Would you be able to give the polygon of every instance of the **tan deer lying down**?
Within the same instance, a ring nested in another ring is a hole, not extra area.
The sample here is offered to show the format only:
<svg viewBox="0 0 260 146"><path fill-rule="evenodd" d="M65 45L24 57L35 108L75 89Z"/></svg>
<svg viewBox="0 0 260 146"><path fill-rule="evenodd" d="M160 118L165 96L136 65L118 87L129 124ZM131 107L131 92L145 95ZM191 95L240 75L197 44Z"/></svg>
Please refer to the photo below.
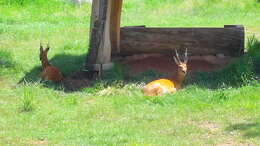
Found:
<svg viewBox="0 0 260 146"><path fill-rule="evenodd" d="M187 53L187 48L185 53L184 60L182 62L177 51L175 49L176 57L173 57L175 62L176 63L178 67L177 71L177 75L172 77L168 79L159 79L151 82L144 86L143 91L145 96L152 96L159 95L167 93L172 93L176 92L179 88L181 88L183 82L187 71L187 64L188 60Z"/></svg>
<svg viewBox="0 0 260 146"><path fill-rule="evenodd" d="M47 54L50 48L48 44L46 48L47 49L43 49L43 47L40 43L40 59L42 66L42 71L40 75L40 77L44 80L46 80L56 82L60 82L64 79L62 74L59 70L59 69L51 65L50 64L47 57Z"/></svg>

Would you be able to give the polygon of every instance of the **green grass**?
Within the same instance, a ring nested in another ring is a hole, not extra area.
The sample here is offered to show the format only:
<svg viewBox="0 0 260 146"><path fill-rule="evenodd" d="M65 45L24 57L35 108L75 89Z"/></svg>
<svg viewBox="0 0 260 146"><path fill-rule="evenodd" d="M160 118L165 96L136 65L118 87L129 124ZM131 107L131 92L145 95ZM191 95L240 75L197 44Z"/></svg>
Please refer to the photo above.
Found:
<svg viewBox="0 0 260 146"><path fill-rule="evenodd" d="M159 0L125 0L123 5L122 26L137 25L168 27L181 27L200 26L221 27L226 24L242 24L246 27L247 43L247 55L237 59L223 70L207 73L198 73L186 79L184 88L176 93L150 98L143 96L141 89L143 84L162 75L153 71L149 71L134 77L129 75L118 62L112 71L105 72L103 78L96 81L92 87L69 93L64 91L60 85L40 83L38 75L41 71L39 57L39 42L50 43L49 59L52 64L60 68L63 74L67 76L83 67L88 45L89 20L91 9L89 5L76 6L71 3L60 0L51 0L47 1L39 0L0 0L0 145L35 145L39 144L56 145L218 145L222 144L243 145L260 145L260 88L259 77L260 47L259 43L260 35L260 4L255 0ZM19 80L24 82L18 84Z"/></svg>
<svg viewBox="0 0 260 146"><path fill-rule="evenodd" d="M21 99L21 106L20 108L21 112L29 112L33 111L35 107L34 106L34 98L32 89L30 87L26 88L26 86L24 90L23 88L24 94L23 92L23 97Z"/></svg>

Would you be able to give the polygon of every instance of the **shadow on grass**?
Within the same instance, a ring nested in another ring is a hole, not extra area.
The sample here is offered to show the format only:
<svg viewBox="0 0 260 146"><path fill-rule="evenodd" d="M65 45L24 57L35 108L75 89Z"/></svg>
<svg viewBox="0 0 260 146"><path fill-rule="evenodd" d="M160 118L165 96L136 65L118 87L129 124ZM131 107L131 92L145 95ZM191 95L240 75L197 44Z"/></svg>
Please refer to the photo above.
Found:
<svg viewBox="0 0 260 146"><path fill-rule="evenodd" d="M166 75L151 70L134 76L129 74L128 69L124 66L119 63L115 62L114 67L110 70L104 72L99 80L90 80L91 76L91 73L85 72L82 71L85 59L85 55L76 56L74 55L59 54L50 59L50 63L55 66L58 67L65 77L65 79L62 84L57 85L52 83L47 82L43 84L45 87L52 88L59 90L69 91L78 91L84 88L91 87L96 88L93 84L97 84L101 83L105 86L118 86L122 87L129 83L146 83L155 79L166 77ZM247 57L241 57L233 62L232 64L225 68L218 71L210 72L206 72L196 73L191 76L190 75L186 78L185 85L195 85L199 86L203 88L214 89L242 86L251 82L254 77L253 68L253 63L251 58ZM39 75L41 71L41 66L37 66L31 70L21 79L19 83L27 82L31 83L40 81Z"/></svg>
<svg viewBox="0 0 260 146"><path fill-rule="evenodd" d="M228 131L238 131L242 133L244 137L249 138L251 138L260 137L260 123L258 122L254 122L250 123L245 123L235 124L230 126L225 129Z"/></svg>
<svg viewBox="0 0 260 146"><path fill-rule="evenodd" d="M60 69L65 78L65 80L61 83L57 84L50 82L47 81L42 83L45 87L52 88L56 90L73 91L75 91L81 88L88 87L90 83L88 79L90 78L89 74L81 71L83 68L84 63L85 59L85 54L83 55L75 56L77 55L58 54L50 59L49 62L54 66ZM20 79L19 84L22 83L39 83L41 79L40 80L39 74L40 74L42 70L39 61L39 66L33 67L30 71L26 73L24 77Z"/></svg>
<svg viewBox="0 0 260 146"><path fill-rule="evenodd" d="M62 73L65 77L69 75L73 72L77 70L80 70L83 66L84 61L85 59L85 55L81 55L79 56L63 54L58 54L49 60L50 64L51 64L56 67L59 68ZM25 81L24 80L28 82L35 82L39 81L39 74L40 74L42 70L40 64L40 60L39 62L39 66L37 66L33 68L27 73L26 74L20 81L21 82Z"/></svg>
<svg viewBox="0 0 260 146"><path fill-rule="evenodd" d="M254 65L257 60L256 60L251 57L247 55L245 55L232 61L228 66L222 69L216 71L208 72L199 72L195 73L186 80L186 84L195 84L199 86L204 88L215 89L233 87L239 87L250 84L251 82L255 80L256 76L256 72L254 70Z"/></svg>

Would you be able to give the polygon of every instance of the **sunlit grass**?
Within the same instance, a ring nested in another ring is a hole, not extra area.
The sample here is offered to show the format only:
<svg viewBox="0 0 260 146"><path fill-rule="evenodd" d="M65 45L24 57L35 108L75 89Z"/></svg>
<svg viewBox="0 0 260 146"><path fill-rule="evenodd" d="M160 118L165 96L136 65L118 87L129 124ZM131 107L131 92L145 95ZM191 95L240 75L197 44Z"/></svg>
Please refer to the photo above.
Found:
<svg viewBox="0 0 260 146"><path fill-rule="evenodd" d="M159 78L161 74L149 71L134 77L127 75L127 71L119 63L110 71L104 73L102 79L95 81L90 88L84 88L78 91L69 93L63 91L62 85L40 83L38 75L41 71L39 57L39 42L50 43L49 59L52 64L59 67L63 74L67 76L83 67L88 45L91 6L86 4L79 7L61 0L40 0L34 1L24 0L23 5L15 3L23 0L0 0L0 145L37 145L41 144L52 145L219 145L223 144L244 145L260 145L259 137L260 89L259 81L254 80L258 72L259 60L257 53L260 48L258 44L260 31L260 25L259 3L253 0L245 0L241 1L233 0L159 0L125 0L123 6L122 25L141 25L167 27L208 26L221 27L226 24L242 24L246 26L247 37L255 33L255 38L248 41L247 48L251 55L240 58L224 70L217 72L197 75L191 85L188 78L184 88L174 94L169 94L152 98L143 96L141 89L144 83L154 78ZM23 83L17 84L21 79L25 79Z"/></svg>

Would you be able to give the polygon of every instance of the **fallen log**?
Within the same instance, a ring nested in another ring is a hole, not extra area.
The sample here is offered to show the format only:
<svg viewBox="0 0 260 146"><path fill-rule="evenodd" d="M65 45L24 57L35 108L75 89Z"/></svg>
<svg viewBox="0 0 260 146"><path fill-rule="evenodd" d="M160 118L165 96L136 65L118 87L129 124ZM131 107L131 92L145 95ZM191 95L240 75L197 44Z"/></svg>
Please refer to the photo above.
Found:
<svg viewBox="0 0 260 146"><path fill-rule="evenodd" d="M226 56L239 56L243 54L244 50L244 27L237 25L227 25L223 28L157 28L135 27L121 27L120 51L119 55L124 56L139 54L148 53L158 53L167 54L172 53L173 49L183 49L188 48L189 55L210 55L223 54ZM111 53L116 54L115 51Z"/></svg>

